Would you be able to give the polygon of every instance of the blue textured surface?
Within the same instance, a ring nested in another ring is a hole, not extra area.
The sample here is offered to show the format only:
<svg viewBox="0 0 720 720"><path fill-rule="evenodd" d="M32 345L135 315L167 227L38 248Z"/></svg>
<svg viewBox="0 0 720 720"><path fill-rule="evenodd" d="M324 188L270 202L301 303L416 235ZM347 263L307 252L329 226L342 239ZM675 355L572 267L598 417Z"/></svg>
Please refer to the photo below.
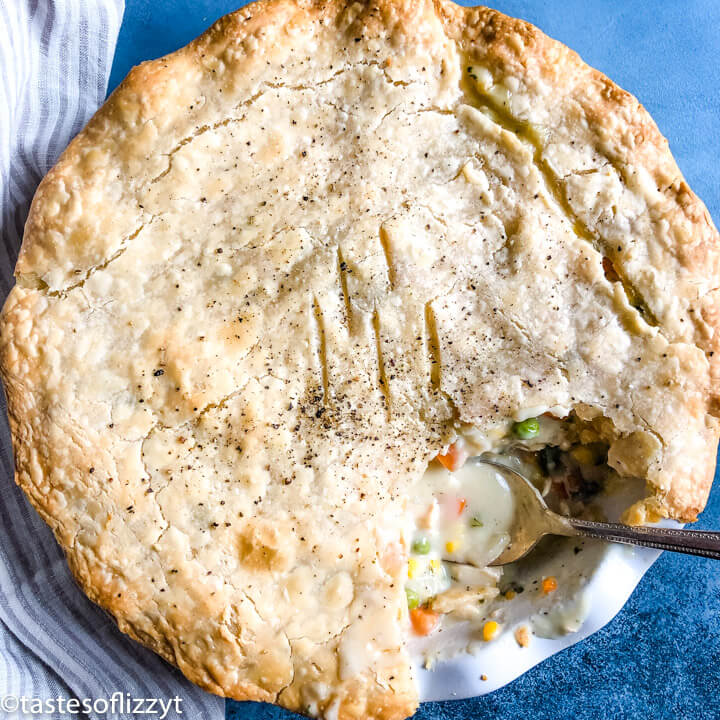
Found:
<svg viewBox="0 0 720 720"><path fill-rule="evenodd" d="M720 566L710 561L665 554L651 569L617 619L589 639L557 655L499 691L476 700L423 704L416 720L458 720L466 718L516 720L528 717L581 720L602 718L705 719L720 718ZM659 0L645 2L622 0L510 0L493 3L499 10L528 20L579 52L583 58L640 98L657 121L690 185L704 200L717 222L720 218L720 5L717 0ZM167 53L187 43L218 17L243 3L226 0L128 0L111 79L112 89L135 63ZM229 720L277 720L299 717L267 705L229 702ZM720 486L719 482L697 528L720 528Z"/></svg>

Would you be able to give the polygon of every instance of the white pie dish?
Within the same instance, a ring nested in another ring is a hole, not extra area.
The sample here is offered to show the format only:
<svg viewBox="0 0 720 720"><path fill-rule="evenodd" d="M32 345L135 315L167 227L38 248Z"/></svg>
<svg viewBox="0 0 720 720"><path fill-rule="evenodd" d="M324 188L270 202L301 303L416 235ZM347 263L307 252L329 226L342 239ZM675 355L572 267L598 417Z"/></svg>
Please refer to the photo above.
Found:
<svg viewBox="0 0 720 720"><path fill-rule="evenodd" d="M615 546L608 549L603 560L595 569L587 587L593 597L592 606L586 620L578 631L560 637L548 639L534 637L528 648L519 647L510 632L489 644L474 655L462 654L450 660L438 663L433 670L417 669L421 701L433 701L470 698L492 692L506 685L556 653L579 642L602 628L618 614L646 572L660 555L660 551L650 549ZM484 674L488 680L481 679Z"/></svg>
<svg viewBox="0 0 720 720"><path fill-rule="evenodd" d="M437 661L431 669L425 669L423 661L418 658L415 663L421 701L434 701L469 698L490 693L506 685L554 654L581 641L602 628L619 613L644 575L661 554L658 550L583 540L583 551L577 554L572 550L579 545L574 539L551 538L521 563L525 566L518 571L531 585L531 577L542 577L553 574L558 577L558 590L548 598L529 587L524 601L504 601L517 603L514 609L508 612L503 633L493 642L474 644L472 653L462 651L448 659ZM572 625L578 620L576 630L550 637L532 636L528 647L520 647L514 638L513 629L533 613L552 612L566 604L571 606L562 617ZM603 506L610 519L616 519L627 498L616 496L603 502ZM681 526L676 523L665 521L663 525ZM577 617L573 617L573 610L579 611Z"/></svg>

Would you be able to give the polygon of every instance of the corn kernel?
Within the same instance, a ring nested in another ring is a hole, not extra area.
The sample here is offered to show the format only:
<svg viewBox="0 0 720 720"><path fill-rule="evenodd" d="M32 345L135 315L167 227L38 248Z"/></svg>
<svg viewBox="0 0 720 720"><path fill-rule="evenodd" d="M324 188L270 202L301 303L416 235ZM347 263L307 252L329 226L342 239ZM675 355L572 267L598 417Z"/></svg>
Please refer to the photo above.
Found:
<svg viewBox="0 0 720 720"><path fill-rule="evenodd" d="M484 641L488 642L492 640L498 633L500 628L499 624L495 621L491 620L486 622L483 626L482 633Z"/></svg>
<svg viewBox="0 0 720 720"><path fill-rule="evenodd" d="M456 541L450 541L446 542L445 548L448 553L453 553L458 549L459 543Z"/></svg>
<svg viewBox="0 0 720 720"><path fill-rule="evenodd" d="M510 600L516 597L516 593L514 590L510 589L505 592L505 593L504 597L509 600Z"/></svg>
<svg viewBox="0 0 720 720"><path fill-rule="evenodd" d="M410 558L408 561L408 577L413 578L417 575L419 568L419 564L417 558Z"/></svg>

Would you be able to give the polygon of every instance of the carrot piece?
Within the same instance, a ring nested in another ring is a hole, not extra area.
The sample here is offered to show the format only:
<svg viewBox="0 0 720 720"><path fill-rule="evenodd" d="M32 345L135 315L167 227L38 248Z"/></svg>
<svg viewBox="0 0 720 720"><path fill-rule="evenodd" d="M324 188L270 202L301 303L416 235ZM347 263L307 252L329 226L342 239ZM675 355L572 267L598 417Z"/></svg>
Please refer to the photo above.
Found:
<svg viewBox="0 0 720 720"><path fill-rule="evenodd" d="M437 455L437 460L448 470L453 472L461 468L469 456L467 452L458 441L449 446L447 453Z"/></svg>
<svg viewBox="0 0 720 720"><path fill-rule="evenodd" d="M446 454L438 454L436 458L446 469L452 472L453 470L453 462L449 452Z"/></svg>
<svg viewBox="0 0 720 720"><path fill-rule="evenodd" d="M439 622L439 614L425 607L419 607L410 611L410 618L413 629L417 635L427 636L435 629Z"/></svg>
<svg viewBox="0 0 720 720"><path fill-rule="evenodd" d="M465 498L459 497L456 501L456 511L458 518L462 513L467 506L467 502Z"/></svg>
<svg viewBox="0 0 720 720"><path fill-rule="evenodd" d="M558 585L556 578L554 576L550 576L543 579L542 584L542 592L545 594L549 594L557 589Z"/></svg>

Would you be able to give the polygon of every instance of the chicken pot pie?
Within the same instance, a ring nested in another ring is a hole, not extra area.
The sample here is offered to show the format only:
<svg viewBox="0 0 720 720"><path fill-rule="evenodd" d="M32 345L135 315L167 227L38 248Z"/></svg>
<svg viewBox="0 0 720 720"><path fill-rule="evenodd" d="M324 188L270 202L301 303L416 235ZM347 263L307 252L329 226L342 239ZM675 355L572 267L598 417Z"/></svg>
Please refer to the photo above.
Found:
<svg viewBox="0 0 720 720"><path fill-rule="evenodd" d="M14 443L17 481L54 532L84 592L113 614L122 630L160 654L206 690L233 698L264 700L325 718L404 718L418 703L406 644L411 633L431 632L447 612L469 613L494 591L498 569L458 582L408 583L441 567L434 541L460 553L437 514L454 507L468 543L485 524L477 516L495 495L445 498L465 457L508 449L533 457L549 478L576 464L646 481L647 495L625 513L628 522L695 518L709 494L718 437L718 237L706 210L685 182L654 122L634 98L532 26L486 8L462 8L444 0L374 0L364 3L277 0L254 3L222 19L178 53L136 67L69 147L36 193L2 322L2 366Z"/></svg>

